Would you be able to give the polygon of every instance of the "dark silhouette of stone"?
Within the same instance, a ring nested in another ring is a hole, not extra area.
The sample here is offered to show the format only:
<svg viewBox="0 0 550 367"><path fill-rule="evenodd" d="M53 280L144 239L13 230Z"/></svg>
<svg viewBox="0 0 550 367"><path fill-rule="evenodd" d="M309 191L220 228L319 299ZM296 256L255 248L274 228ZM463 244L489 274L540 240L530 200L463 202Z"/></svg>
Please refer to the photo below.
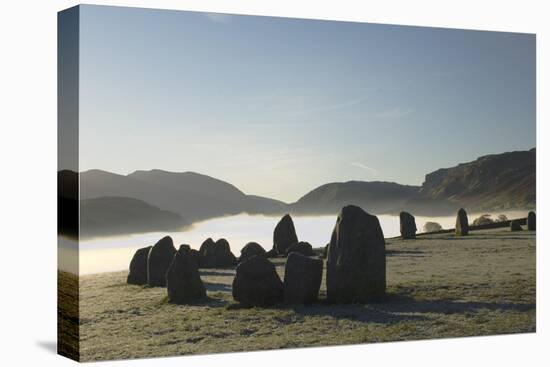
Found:
<svg viewBox="0 0 550 367"><path fill-rule="evenodd" d="M528 213L527 220L527 230L531 231L535 231L536 229L536 216L535 212L531 211Z"/></svg>
<svg viewBox="0 0 550 367"><path fill-rule="evenodd" d="M236 269L236 275L233 281L232 288L233 298L238 302L246 306L259 306L264 307L273 305L283 301L283 284L277 273L273 263L263 256L254 255L245 261L240 263Z"/></svg>
<svg viewBox="0 0 550 367"><path fill-rule="evenodd" d="M171 237L165 236L154 245L149 252L148 256L147 269L148 285L162 287L166 286L166 272L171 263L176 251Z"/></svg>
<svg viewBox="0 0 550 367"><path fill-rule="evenodd" d="M328 244L324 246L322 253L321 258L326 259L328 255L328 252L329 244Z"/></svg>
<svg viewBox="0 0 550 367"><path fill-rule="evenodd" d="M213 244L211 243L207 244L204 249L204 252L200 258L200 268L219 268L230 267L234 266L237 262L236 258L230 250L230 246L226 239L221 238Z"/></svg>
<svg viewBox="0 0 550 367"><path fill-rule="evenodd" d="M357 206L344 206L339 214L332 235L328 250L326 279L327 289L327 298L329 302L344 303L365 302L385 294L386 276L385 239L377 217L369 214Z"/></svg>
<svg viewBox="0 0 550 367"><path fill-rule="evenodd" d="M215 244L215 243L212 238L207 238L201 245L199 250L200 256L204 256L208 249L214 246Z"/></svg>
<svg viewBox="0 0 550 367"><path fill-rule="evenodd" d="M510 230L514 232L517 231L522 231L523 229L521 225L519 220L512 220L510 223Z"/></svg>
<svg viewBox="0 0 550 367"><path fill-rule="evenodd" d="M174 256L166 274L166 283L169 302L177 304L186 304L196 302L206 298L206 289L200 277L198 269L198 260L189 245L181 245L179 249Z"/></svg>
<svg viewBox="0 0 550 367"><path fill-rule="evenodd" d="M416 233L417 229L414 216L407 212L402 211L400 214L400 231L402 239L416 239Z"/></svg>
<svg viewBox="0 0 550 367"><path fill-rule="evenodd" d="M468 219L466 211L462 208L458 210L458 211L456 219L455 232L456 236L464 236L468 235L469 229Z"/></svg>
<svg viewBox="0 0 550 367"><path fill-rule="evenodd" d="M290 215L286 213L278 223L274 229L273 240L274 248L278 254L282 255L286 255L286 250L293 244L298 242L298 240L295 229L293 221Z"/></svg>
<svg viewBox="0 0 550 367"><path fill-rule="evenodd" d="M323 264L323 260L316 258L307 257L297 252L291 252L288 256L285 268L284 285L284 301L288 304L309 304L317 301L322 278Z"/></svg>
<svg viewBox="0 0 550 367"><path fill-rule="evenodd" d="M297 242L289 247L286 252L287 257L291 252L296 252L301 254L305 256L312 256L315 254L311 245L307 242Z"/></svg>
<svg viewBox="0 0 550 367"><path fill-rule="evenodd" d="M190 245L186 244L181 244L179 250L182 250L182 247L186 248L189 252L189 254L194 262L195 262L197 268L199 268L200 260L200 252L197 250L191 248Z"/></svg>
<svg viewBox="0 0 550 367"><path fill-rule="evenodd" d="M153 246L148 246L143 248L138 249L133 256L129 266L129 273L127 279L127 284L143 285L147 284L147 269L148 255L150 250Z"/></svg>
<svg viewBox="0 0 550 367"><path fill-rule="evenodd" d="M245 261L246 260L252 256L256 255L261 256L266 256L266 252L265 250L262 246L255 242L248 242L241 250L241 254L239 258L239 262Z"/></svg>
<svg viewBox="0 0 550 367"><path fill-rule="evenodd" d="M278 255L277 251L273 248L272 249L266 252L265 257L268 258L276 258Z"/></svg>

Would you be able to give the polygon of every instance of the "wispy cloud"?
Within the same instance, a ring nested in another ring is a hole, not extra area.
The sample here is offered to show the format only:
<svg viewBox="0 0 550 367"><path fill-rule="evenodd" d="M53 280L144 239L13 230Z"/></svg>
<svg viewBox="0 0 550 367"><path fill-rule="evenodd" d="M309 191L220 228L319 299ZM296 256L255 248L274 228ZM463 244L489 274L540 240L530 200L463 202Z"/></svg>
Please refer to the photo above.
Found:
<svg viewBox="0 0 550 367"><path fill-rule="evenodd" d="M357 98L346 100L338 103L326 105L316 106L300 111L303 113L322 112L326 111L337 110L353 106L361 103L367 100L369 98L366 96L362 96Z"/></svg>
<svg viewBox="0 0 550 367"><path fill-rule="evenodd" d="M381 112L377 114L377 117L393 119L396 119L404 117L413 113L414 113L414 109L410 108L400 107L395 107L395 108L385 111Z"/></svg>
<svg viewBox="0 0 550 367"><path fill-rule="evenodd" d="M376 177L379 175L379 171L377 169L373 168L361 163L357 162L352 162L351 165L358 168L368 171L372 175Z"/></svg>
<svg viewBox="0 0 550 367"><path fill-rule="evenodd" d="M212 21L216 23L228 24L232 22L233 18L233 16L229 14L215 13L204 13L205 16Z"/></svg>

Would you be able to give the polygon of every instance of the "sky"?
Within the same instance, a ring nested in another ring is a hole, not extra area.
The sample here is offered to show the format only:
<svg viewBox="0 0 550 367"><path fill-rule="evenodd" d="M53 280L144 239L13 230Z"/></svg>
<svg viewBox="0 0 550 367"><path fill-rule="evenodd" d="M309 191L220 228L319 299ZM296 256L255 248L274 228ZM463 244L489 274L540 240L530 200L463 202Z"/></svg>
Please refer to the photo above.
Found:
<svg viewBox="0 0 550 367"><path fill-rule="evenodd" d="M247 193L292 202L324 183L354 180L399 182L419 186L427 173L486 155L535 147L535 35L525 34L381 25L373 24L96 6L82 6L80 13L80 89L79 122L80 170L99 169L125 174L141 169L162 169L170 171L194 171L227 181Z"/></svg>

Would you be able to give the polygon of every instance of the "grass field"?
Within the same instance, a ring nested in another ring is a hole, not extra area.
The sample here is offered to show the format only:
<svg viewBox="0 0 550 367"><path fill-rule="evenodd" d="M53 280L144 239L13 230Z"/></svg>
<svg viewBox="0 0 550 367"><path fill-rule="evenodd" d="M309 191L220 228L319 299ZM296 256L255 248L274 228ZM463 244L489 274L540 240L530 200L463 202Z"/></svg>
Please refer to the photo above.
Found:
<svg viewBox="0 0 550 367"><path fill-rule="evenodd" d="M387 240L387 297L379 302L362 305L329 305L324 302L325 284L321 288L321 301L311 306L242 309L235 304L230 294L234 270L201 270L201 276L208 290L209 300L203 304L182 306L166 303L166 289L126 285L127 272L105 273L80 277L80 328L80 359L84 361L257 350L454 337L533 332L536 328L535 232L512 232L500 229L474 232L469 236L458 238L451 234L431 235L408 241L397 239ZM59 272L61 294L71 294L62 288L76 282L74 276ZM284 259L275 259L281 279L284 273ZM76 319L60 315L65 325ZM70 307L61 308L71 315Z"/></svg>

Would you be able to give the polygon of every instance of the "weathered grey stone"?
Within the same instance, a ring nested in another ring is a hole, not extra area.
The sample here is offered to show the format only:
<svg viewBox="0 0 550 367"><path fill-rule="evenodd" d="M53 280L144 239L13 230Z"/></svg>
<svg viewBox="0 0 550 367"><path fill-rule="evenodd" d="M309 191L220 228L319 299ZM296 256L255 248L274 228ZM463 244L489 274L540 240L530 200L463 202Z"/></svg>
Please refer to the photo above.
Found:
<svg viewBox="0 0 550 367"><path fill-rule="evenodd" d="M148 256L147 270L148 276L148 285L153 286L158 286L162 287L166 286L166 272L171 263L176 251L171 237L167 236L157 242L150 250Z"/></svg>
<svg viewBox="0 0 550 367"><path fill-rule="evenodd" d="M197 302L206 298L206 290L199 274L197 258L192 249L187 245L182 245L176 253L166 273L166 282L169 302L177 304L185 304Z"/></svg>
<svg viewBox="0 0 550 367"><path fill-rule="evenodd" d="M458 210L456 220L455 230L455 234L458 236L464 236L468 235L469 231L469 227L467 214L465 210L462 208Z"/></svg>
<svg viewBox="0 0 550 367"><path fill-rule="evenodd" d="M337 220L328 249L326 281L327 287L327 299L331 302L343 303L364 302L385 294L386 282L385 240L377 217L367 213L357 206L350 205L343 208L338 216Z"/></svg>
<svg viewBox="0 0 550 367"><path fill-rule="evenodd" d="M186 244L181 244L179 250L183 249L181 248L183 247L187 249L188 250L192 260L193 261L195 262L197 268L199 268L200 262L200 252L197 250L191 248L190 245Z"/></svg>
<svg viewBox="0 0 550 367"><path fill-rule="evenodd" d="M255 242L248 242L241 250L241 254L239 258L239 262L245 261L246 260L252 256L257 255L262 256L266 256L266 250L259 244Z"/></svg>
<svg viewBox="0 0 550 367"><path fill-rule="evenodd" d="M290 304L309 304L317 301L322 278L323 266L323 260L316 258L307 257L297 252L291 252L288 256L285 268L284 285L284 302Z"/></svg>
<svg viewBox="0 0 550 367"><path fill-rule="evenodd" d="M273 263L263 256L254 255L245 261L240 263L236 269L236 275L233 281L232 288L233 298L238 302L246 306L259 306L264 307L273 305L283 301L283 284L278 275Z"/></svg>
<svg viewBox="0 0 550 367"><path fill-rule="evenodd" d="M324 246L321 256L321 258L326 259L328 255L328 249L330 244L328 244Z"/></svg>
<svg viewBox="0 0 550 367"><path fill-rule="evenodd" d="M402 239L416 239L416 233L417 229L414 216L407 212L402 211L400 214L400 231Z"/></svg>
<svg viewBox="0 0 550 367"><path fill-rule="evenodd" d="M213 244L209 244L204 248L204 252L200 258L200 268L222 268L235 266L237 262L236 258L230 250L230 246L227 240L222 238L218 240Z"/></svg>
<svg viewBox="0 0 550 367"><path fill-rule="evenodd" d="M273 240L273 245L278 254L282 255L286 255L286 250L293 244L298 242L298 240L295 229L293 221L290 215L286 213L278 223L274 229Z"/></svg>
<svg viewBox="0 0 550 367"><path fill-rule="evenodd" d="M205 255L205 254L211 247L215 246L215 243L212 238L207 238L201 245L199 251L201 257Z"/></svg>
<svg viewBox="0 0 550 367"><path fill-rule="evenodd" d="M310 243L306 242L298 242L294 244L287 248L286 253L287 257L291 252L296 252L301 254L305 256L312 256L315 254L312 247Z"/></svg>
<svg viewBox="0 0 550 367"><path fill-rule="evenodd" d="M127 284L143 285L147 284L147 269L148 255L150 250L153 246L148 246L143 248L138 249L133 256L129 266L129 273L127 279Z"/></svg>
<svg viewBox="0 0 550 367"><path fill-rule="evenodd" d="M531 211L528 213L527 220L527 230L531 231L535 231L536 229L536 216L535 212Z"/></svg>

